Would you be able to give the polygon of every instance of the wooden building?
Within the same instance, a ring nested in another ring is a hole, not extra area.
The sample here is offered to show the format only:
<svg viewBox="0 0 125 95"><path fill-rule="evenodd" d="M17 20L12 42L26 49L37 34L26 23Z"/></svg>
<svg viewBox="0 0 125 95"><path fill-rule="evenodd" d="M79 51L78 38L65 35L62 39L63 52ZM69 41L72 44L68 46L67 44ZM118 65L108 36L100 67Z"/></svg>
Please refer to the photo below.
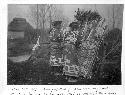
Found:
<svg viewBox="0 0 125 95"><path fill-rule="evenodd" d="M34 30L32 26L27 22L25 18L14 18L13 21L10 22L8 26L8 38L7 36L8 40L8 51L9 55L13 55L14 56L18 55L23 54L32 50L33 42L32 44L34 37L34 35L37 35Z"/></svg>

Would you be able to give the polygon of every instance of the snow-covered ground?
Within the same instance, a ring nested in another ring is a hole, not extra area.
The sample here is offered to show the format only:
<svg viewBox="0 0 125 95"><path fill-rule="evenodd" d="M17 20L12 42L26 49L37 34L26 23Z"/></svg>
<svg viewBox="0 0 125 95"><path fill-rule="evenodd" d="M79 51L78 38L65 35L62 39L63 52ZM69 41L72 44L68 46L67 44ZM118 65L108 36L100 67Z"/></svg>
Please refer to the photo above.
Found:
<svg viewBox="0 0 125 95"><path fill-rule="evenodd" d="M30 54L26 54L28 55L24 55L13 57L9 57L10 60L14 62L20 62L28 60L28 59L30 56Z"/></svg>

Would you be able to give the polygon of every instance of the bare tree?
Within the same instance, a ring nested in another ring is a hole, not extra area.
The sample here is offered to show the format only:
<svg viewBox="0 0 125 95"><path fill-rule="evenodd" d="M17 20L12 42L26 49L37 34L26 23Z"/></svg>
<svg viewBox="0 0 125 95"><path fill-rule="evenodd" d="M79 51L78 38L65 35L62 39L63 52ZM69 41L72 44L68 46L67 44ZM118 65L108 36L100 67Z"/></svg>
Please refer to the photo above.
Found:
<svg viewBox="0 0 125 95"><path fill-rule="evenodd" d="M64 22L64 23L68 23L68 17L66 17L63 13L63 12L62 8L60 8L58 7L62 5L47 4L41 4L43 5L40 4L38 5L33 5L31 6L31 10L30 15L31 13L30 17L32 21L37 26L38 23L38 28L42 28L43 30L44 31L46 27L47 24L47 27L49 23L50 24L49 27L46 28L51 28L51 22L56 20L60 20Z"/></svg>
<svg viewBox="0 0 125 95"><path fill-rule="evenodd" d="M122 29L123 19L123 9L124 5L122 4L118 4L120 5L115 6L115 14L116 12L115 19L115 26L121 29Z"/></svg>
<svg viewBox="0 0 125 95"><path fill-rule="evenodd" d="M123 5L121 4L112 4L114 5L110 5L108 12L108 21L109 19L108 24L112 26L108 28L112 29L117 28L121 29L122 27L123 13Z"/></svg>
<svg viewBox="0 0 125 95"><path fill-rule="evenodd" d="M50 8L50 17L49 15L50 19L49 22L50 20L50 29L51 27L51 22L54 21L59 20L63 21L63 27L67 26L68 22L69 22L69 18L64 15L63 12L62 8L58 8L58 6L56 5L52 5L51 3ZM59 6L61 6L60 4Z"/></svg>
<svg viewBox="0 0 125 95"><path fill-rule="evenodd" d="M38 23L38 28L42 28L44 32L45 27L45 23L46 23L48 17L48 13L50 8L50 5L46 4L39 4L35 5L33 5L29 8L31 9L30 15L31 13L30 17L36 26Z"/></svg>
<svg viewBox="0 0 125 95"><path fill-rule="evenodd" d="M43 32L45 28L45 24L46 22L48 17L47 13L49 12L50 6L45 4L43 5L39 5L38 8L38 13L40 22L40 26L42 26Z"/></svg>
<svg viewBox="0 0 125 95"><path fill-rule="evenodd" d="M32 23L33 21L36 27L37 25L37 30L40 29L41 31L40 30L41 34L41 38L39 38L43 41L42 42L46 39L46 35L47 35L45 30L46 28L46 24L48 21L49 14L48 16L50 8L50 5L48 4L38 4L36 5L31 5L30 10L31 8L30 17L31 21L32 19Z"/></svg>
<svg viewBox="0 0 125 95"><path fill-rule="evenodd" d="M33 21L36 27L37 25L37 29L41 29L41 35L40 40L41 38L40 42L42 39L42 42L46 40L48 36L47 37L48 33L48 29L52 29L51 28L52 21L59 20L63 21L63 27L67 25L69 21L68 22L68 18L63 14L63 12L62 8L58 8L62 5L47 4L39 4L35 5L31 5L30 10L31 8L30 17L31 21L32 19L32 23Z"/></svg>
<svg viewBox="0 0 125 95"><path fill-rule="evenodd" d="M115 5L113 3L112 8L112 12L114 13L112 13L113 25L112 27L114 28L115 26Z"/></svg>

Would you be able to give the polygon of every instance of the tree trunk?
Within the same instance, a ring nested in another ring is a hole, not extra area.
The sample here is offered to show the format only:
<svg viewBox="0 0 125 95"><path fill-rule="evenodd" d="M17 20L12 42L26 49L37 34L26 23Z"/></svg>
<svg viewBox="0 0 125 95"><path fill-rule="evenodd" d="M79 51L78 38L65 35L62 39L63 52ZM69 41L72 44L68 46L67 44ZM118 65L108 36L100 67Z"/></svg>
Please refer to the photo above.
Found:
<svg viewBox="0 0 125 95"><path fill-rule="evenodd" d="M114 14L115 10L114 11L115 7L113 4L113 26L112 26L114 30L115 26L115 12Z"/></svg>
<svg viewBox="0 0 125 95"><path fill-rule="evenodd" d="M50 30L51 28L52 19L51 14L51 9L50 11Z"/></svg>
<svg viewBox="0 0 125 95"><path fill-rule="evenodd" d="M45 33L45 22L43 18L42 26L43 24L42 33L43 31L42 36L42 42L44 42L44 37L45 39L44 35L45 37L44 33L45 35L44 31Z"/></svg>

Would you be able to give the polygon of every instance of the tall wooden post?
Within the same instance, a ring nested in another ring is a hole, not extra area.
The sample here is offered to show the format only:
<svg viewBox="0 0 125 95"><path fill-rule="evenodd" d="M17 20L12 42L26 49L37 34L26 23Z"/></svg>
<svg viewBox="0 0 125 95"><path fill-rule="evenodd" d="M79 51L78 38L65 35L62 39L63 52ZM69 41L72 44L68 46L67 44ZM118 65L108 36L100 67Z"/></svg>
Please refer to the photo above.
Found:
<svg viewBox="0 0 125 95"><path fill-rule="evenodd" d="M114 3L112 8L114 9L112 9L113 13L113 25L112 27L114 30L115 26L115 15L114 11L115 13L115 8Z"/></svg>
<svg viewBox="0 0 125 95"><path fill-rule="evenodd" d="M38 31L38 17L39 19L38 14L38 3L37 6L37 33Z"/></svg>

